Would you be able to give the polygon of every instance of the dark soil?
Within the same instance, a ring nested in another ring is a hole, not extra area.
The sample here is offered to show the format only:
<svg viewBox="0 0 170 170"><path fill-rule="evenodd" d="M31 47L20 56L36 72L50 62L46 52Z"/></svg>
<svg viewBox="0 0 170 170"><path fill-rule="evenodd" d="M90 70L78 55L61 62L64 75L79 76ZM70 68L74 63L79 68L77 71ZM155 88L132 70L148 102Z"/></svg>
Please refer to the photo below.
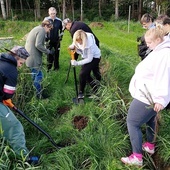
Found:
<svg viewBox="0 0 170 170"><path fill-rule="evenodd" d="M87 126L88 121L88 117L84 116L75 116L72 122L75 128L79 130L79 131L83 129Z"/></svg>
<svg viewBox="0 0 170 170"><path fill-rule="evenodd" d="M57 108L57 114L62 115L68 112L71 108L70 106L62 106L64 107Z"/></svg>

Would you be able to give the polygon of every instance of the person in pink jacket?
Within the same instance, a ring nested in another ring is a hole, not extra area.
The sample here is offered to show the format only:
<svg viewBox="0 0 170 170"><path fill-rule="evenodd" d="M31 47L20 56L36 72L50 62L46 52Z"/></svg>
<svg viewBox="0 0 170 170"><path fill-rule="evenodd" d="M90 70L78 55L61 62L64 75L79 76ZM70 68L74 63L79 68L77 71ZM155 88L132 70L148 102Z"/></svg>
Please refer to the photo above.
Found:
<svg viewBox="0 0 170 170"><path fill-rule="evenodd" d="M145 34L145 39L148 47L153 51L143 60L138 64L135 70L135 73L132 78L130 82L129 89L130 93L134 100L131 102L127 117L127 126L131 144L132 146L132 154L128 157L122 157L121 160L124 164L142 166L143 162L142 155L144 150L152 155L155 151L154 137L155 131L155 119L157 114L167 106L170 100L170 38L165 38L164 36L165 34L161 26L149 29ZM142 135L141 126L146 124L146 135L147 141L142 144Z"/></svg>

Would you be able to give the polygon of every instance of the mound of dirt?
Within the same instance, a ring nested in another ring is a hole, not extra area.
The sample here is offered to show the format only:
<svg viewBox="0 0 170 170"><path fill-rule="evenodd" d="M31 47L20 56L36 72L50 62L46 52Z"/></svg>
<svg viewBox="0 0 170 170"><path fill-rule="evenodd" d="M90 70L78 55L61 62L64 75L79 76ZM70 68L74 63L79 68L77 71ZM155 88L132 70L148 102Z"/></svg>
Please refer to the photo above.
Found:
<svg viewBox="0 0 170 170"><path fill-rule="evenodd" d="M87 126L88 121L88 117L84 116L75 116L72 122L75 128L79 130L79 131L83 129Z"/></svg>
<svg viewBox="0 0 170 170"><path fill-rule="evenodd" d="M105 26L101 23L99 22L98 22L93 22L88 26L93 27L100 27L101 28Z"/></svg>

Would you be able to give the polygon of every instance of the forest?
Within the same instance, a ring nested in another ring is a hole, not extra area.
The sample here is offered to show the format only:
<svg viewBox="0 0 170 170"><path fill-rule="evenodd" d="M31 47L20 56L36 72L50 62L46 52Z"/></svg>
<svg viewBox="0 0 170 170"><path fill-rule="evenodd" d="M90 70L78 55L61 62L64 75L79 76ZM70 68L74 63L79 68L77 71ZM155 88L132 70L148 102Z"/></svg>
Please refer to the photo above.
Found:
<svg viewBox="0 0 170 170"><path fill-rule="evenodd" d="M139 20L144 12L150 13L154 16L161 14L165 14L170 15L170 0L112 0L87 0L89 1L81 0L24 0L0 0L1 4L1 13L0 18L4 19L4 20L8 19L15 20L23 20L31 21L33 20L38 21L43 19L46 14L49 7L54 6L57 10L57 14L59 18L63 19L67 17L71 18L72 20L91 21L113 21L119 19L127 19L129 15L132 20Z"/></svg>

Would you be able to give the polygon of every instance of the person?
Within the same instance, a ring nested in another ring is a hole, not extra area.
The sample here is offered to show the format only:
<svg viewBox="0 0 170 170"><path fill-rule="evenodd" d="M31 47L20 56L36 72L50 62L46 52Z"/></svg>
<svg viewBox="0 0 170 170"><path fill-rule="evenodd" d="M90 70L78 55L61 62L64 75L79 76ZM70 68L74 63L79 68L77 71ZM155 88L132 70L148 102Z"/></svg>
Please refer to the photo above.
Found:
<svg viewBox="0 0 170 170"><path fill-rule="evenodd" d="M71 35L72 39L73 37L73 36L76 31L81 29L82 30L89 33L93 34L94 38L95 38L95 42L98 47L99 48L100 48L100 44L99 40L88 25L83 22L79 21L72 21L68 18L64 19L62 23L63 26L63 30L65 30L65 29L69 31ZM92 69L94 75L96 79L96 80L101 81L101 75L99 67L97 69L96 67L93 71ZM77 61L78 57L78 53L75 53L75 58Z"/></svg>
<svg viewBox="0 0 170 170"><path fill-rule="evenodd" d="M169 35L170 31L170 18L169 17L165 17L162 22L163 29L165 33L165 35Z"/></svg>
<svg viewBox="0 0 170 170"><path fill-rule="evenodd" d="M143 154L142 149L147 152L151 154L155 153L155 137L156 123L155 119L158 113L166 107L170 100L170 42L170 38L164 39L164 33L163 29L159 26L160 27L151 28L146 32L144 37L148 47L153 50L145 59L138 64L135 70L135 73L130 81L129 90L133 99L131 103L128 111L127 120L127 126L131 144L132 146L132 154L128 157L122 157L121 160L124 164L142 166L143 164L143 160L142 158ZM142 135L141 126L146 124L146 133L147 141L142 144Z"/></svg>
<svg viewBox="0 0 170 170"><path fill-rule="evenodd" d="M83 59L79 61L73 60L71 60L71 65L76 66L82 66L79 76L79 81L80 81L78 98L84 98L84 91L86 84L86 82L88 82L92 88L94 93L97 91L98 87L96 83L90 74L92 70L94 70L99 67L99 65L101 53L100 49L98 47L95 42L95 39L92 33L85 32L82 30L78 30L74 33L73 38L73 42L69 47L70 50L74 50L79 54L81 55Z"/></svg>
<svg viewBox="0 0 170 170"><path fill-rule="evenodd" d="M162 15L158 15L158 16L154 21L156 26L161 25L162 25L164 19L168 17L166 14L160 14Z"/></svg>
<svg viewBox="0 0 170 170"><path fill-rule="evenodd" d="M36 97L39 99L44 99L48 97L42 90L41 83L43 79L42 64L42 57L43 53L53 55L54 51L52 50L46 49L44 45L45 41L45 37L47 32L51 32L50 31L53 27L50 21L45 20L47 21L43 21L41 25L34 27L29 33L27 37L25 47L28 52L30 55L30 56L26 61L26 66L30 68L34 85L34 86L36 90Z"/></svg>
<svg viewBox="0 0 170 170"><path fill-rule="evenodd" d="M21 123L10 109L8 106L14 105L12 103L11 97L12 98L14 94L16 89L18 73L17 68L21 67L29 56L29 54L24 47L20 46L14 46L11 50L5 49L10 52L8 53L1 53L0 56L0 117L1 133L1 137L3 137L7 140L14 151L18 156L23 156L23 154L26 158L29 154L29 151L26 146L25 134L24 131L23 127ZM33 157L29 157L26 159L31 162ZM38 162L38 157L34 157L34 161L36 159Z"/></svg>
<svg viewBox="0 0 170 170"><path fill-rule="evenodd" d="M53 25L53 29L50 30L50 33L47 33L47 35L46 40L48 41L49 39L49 42L47 46L48 49L54 49L54 55L48 54L47 59L47 66L48 72L52 67L54 63L54 70L58 70L59 68L59 62L60 46L60 42L62 39L63 34L62 25L62 20L60 18L56 17L57 12L55 8L54 7L50 7L48 10L49 16L44 18L44 20L49 20Z"/></svg>
<svg viewBox="0 0 170 170"><path fill-rule="evenodd" d="M138 44L138 54L141 58L141 60L145 59L146 57L151 51L147 46L143 35L142 37L138 37L137 40L137 42L140 42L140 44ZM155 26L154 20L153 16L147 13L143 14L145 15L142 15L140 22L143 28L148 30L149 29L154 28Z"/></svg>

